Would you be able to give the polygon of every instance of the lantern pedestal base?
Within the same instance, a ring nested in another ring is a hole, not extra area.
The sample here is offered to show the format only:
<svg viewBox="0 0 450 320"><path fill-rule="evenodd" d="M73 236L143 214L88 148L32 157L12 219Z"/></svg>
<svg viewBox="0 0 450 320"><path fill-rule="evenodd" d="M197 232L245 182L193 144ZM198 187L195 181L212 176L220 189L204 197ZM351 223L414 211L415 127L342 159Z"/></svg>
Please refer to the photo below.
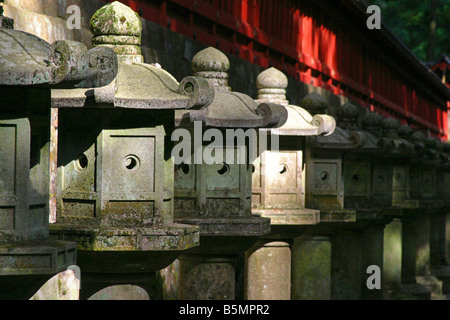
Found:
<svg viewBox="0 0 450 320"><path fill-rule="evenodd" d="M424 286L430 290L431 292L431 299L436 300L443 300L444 298L442 291L443 284L442 283L439 279L434 276L430 275L423 275L415 277L417 278L417 283Z"/></svg>
<svg viewBox="0 0 450 320"><path fill-rule="evenodd" d="M180 261L180 299L185 300L234 300L235 294L235 270L233 264L236 255L227 256L223 255L218 256L212 255L199 255L183 254L178 258Z"/></svg>
<svg viewBox="0 0 450 320"><path fill-rule="evenodd" d="M155 272L168 266L185 250L197 246L199 242L199 228L195 226L173 223L149 228L88 228L84 226L54 224L50 226L50 232L53 237L75 240L79 245L77 263L81 270L81 276L82 286L80 292L80 299L87 299L97 292L109 286L126 284L139 286L145 290L151 299L162 299L162 283L155 280Z"/></svg>
<svg viewBox="0 0 450 320"><path fill-rule="evenodd" d="M246 252L245 258L246 258L245 268L246 272L245 285L245 300L290 300L291 288L291 254L290 243L283 241L258 240L252 248Z"/></svg>
<svg viewBox="0 0 450 320"><path fill-rule="evenodd" d="M441 265L441 266L436 267L432 268L432 275L433 275L442 282L442 293L445 294L449 294L450 292L450 266Z"/></svg>
<svg viewBox="0 0 450 320"><path fill-rule="evenodd" d="M336 300L382 299L382 289L366 290L366 281L370 275L366 273L368 266L375 265L382 268L383 260L383 227L392 219L391 215L387 217L383 209L378 208L374 209L352 209L321 211L321 223L307 228L301 236L295 239L293 248L292 295L292 299L323 300L331 299Z"/></svg>
<svg viewBox="0 0 450 320"><path fill-rule="evenodd" d="M200 226L201 237L199 246L186 251L179 257L180 263L180 299L189 299L235 300L235 271L234 262L240 254L252 247L259 237L270 234L270 219L254 216L240 218L177 218L177 222L182 223L195 224Z"/></svg>
<svg viewBox="0 0 450 320"><path fill-rule="evenodd" d="M431 290L425 286L417 283L402 283L402 288L406 291L408 295L413 296L415 299L420 300L430 300L431 298Z"/></svg>
<svg viewBox="0 0 450 320"><path fill-rule="evenodd" d="M310 227L320 222L320 214L319 210L301 208L295 209L287 209L260 208L251 210L253 214L257 214L265 218L271 218L271 233L258 240L245 254L245 298L249 300L290 300L291 296L291 244L294 238L298 237Z"/></svg>

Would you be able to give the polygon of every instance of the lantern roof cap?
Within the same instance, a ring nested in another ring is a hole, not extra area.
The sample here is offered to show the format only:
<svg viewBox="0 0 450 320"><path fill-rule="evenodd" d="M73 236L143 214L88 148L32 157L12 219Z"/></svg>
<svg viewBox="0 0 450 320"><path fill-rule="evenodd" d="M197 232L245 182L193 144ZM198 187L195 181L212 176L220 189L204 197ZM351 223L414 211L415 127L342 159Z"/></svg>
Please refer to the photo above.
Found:
<svg viewBox="0 0 450 320"><path fill-rule="evenodd" d="M225 54L213 47L209 47L198 52L192 59L192 67L194 71L194 76L204 79L214 88L215 94L212 103L205 109L200 112L193 113L189 112L181 112L176 115L176 124L180 125L184 125L183 119L191 123L194 118L202 121L206 126L221 127L278 127L285 123L287 119L287 109L280 105L271 103L263 103L259 104L246 94L232 91L228 84L228 71L230 67L230 63Z"/></svg>
<svg viewBox="0 0 450 320"><path fill-rule="evenodd" d="M400 127L400 123L399 122L396 118L391 117L387 117L382 120L382 126L384 130L393 130L398 131Z"/></svg>
<svg viewBox="0 0 450 320"><path fill-rule="evenodd" d="M203 50L202 50L195 54L192 60L191 65L194 72L200 72L204 71L208 72L226 72L230 69L230 64L229 60L225 54L219 50L212 47L209 47Z"/></svg>
<svg viewBox="0 0 450 320"><path fill-rule="evenodd" d="M28 33L12 29L0 28L0 84L5 85L27 85L52 84L62 82L69 72L67 58L57 55L55 51L48 42L38 37Z"/></svg>
<svg viewBox="0 0 450 320"><path fill-rule="evenodd" d="M414 130L411 135L412 140L415 142L420 143L424 143L425 141L426 136L420 131L418 130Z"/></svg>
<svg viewBox="0 0 450 320"><path fill-rule="evenodd" d="M361 121L362 127L364 129L381 128L383 119L380 115L374 112L367 112L363 117Z"/></svg>
<svg viewBox="0 0 450 320"><path fill-rule="evenodd" d="M206 106L214 99L214 90L205 79L190 76L183 78L180 83L168 72L156 64L148 64L144 63L140 47L140 38L142 27L139 16L130 8L116 1L101 8L94 14L91 20L91 27L94 34L93 42L95 55L89 55L89 62L95 66L105 79L100 85L93 83L87 83L78 89L52 90L52 107L82 107L92 105L98 106L137 109L198 109Z"/></svg>
<svg viewBox="0 0 450 320"><path fill-rule="evenodd" d="M411 127L410 126L406 124L403 124L399 126L398 131L399 136L405 139L411 138L410 137L413 131Z"/></svg>
<svg viewBox="0 0 450 320"><path fill-rule="evenodd" d="M308 111L301 107L295 105L291 105L286 98L287 77L282 72L272 67L260 73L256 80L258 89L258 97L255 101L259 103L267 102L274 103L278 103L285 106L287 110L287 122L278 128L270 129L273 134L285 135L304 136L324 134L329 135L334 131L336 124L334 118L324 114L312 116ZM319 101L324 102L326 111L327 103L320 95L316 93L319 97L313 95L312 99ZM304 100L309 98L305 97Z"/></svg>
<svg viewBox="0 0 450 320"><path fill-rule="evenodd" d="M125 63L144 62L143 56L141 54L141 47L142 23L138 14L129 7L117 1L104 5L95 12L90 21L90 28L93 35L92 41L93 47L104 46L112 48L118 56L118 60Z"/></svg>
<svg viewBox="0 0 450 320"><path fill-rule="evenodd" d="M261 89L278 88L282 89L286 89L288 85L288 80L285 74L277 69L273 67L271 67L261 72L257 77L256 82L257 88Z"/></svg>
<svg viewBox="0 0 450 320"><path fill-rule="evenodd" d="M105 5L95 12L90 21L90 29L94 36L105 36L109 35L113 36L117 39L122 36L136 37L140 39L142 32L142 23L138 14L129 7L118 1L113 2Z"/></svg>
<svg viewBox="0 0 450 320"><path fill-rule="evenodd" d="M326 114L327 112L328 104L324 97L318 93L316 92L312 92L307 95L300 101L299 106L305 109L313 115L318 114Z"/></svg>
<svg viewBox="0 0 450 320"><path fill-rule="evenodd" d="M358 115L359 115L357 107L352 104L349 101L342 106L338 108L336 113L337 115L337 120L338 126L342 127L344 129L353 130L357 130L357 125Z"/></svg>
<svg viewBox="0 0 450 320"><path fill-rule="evenodd" d="M258 89L258 94L257 101L263 102L265 101L269 101L273 103L278 103L282 105L286 105L290 103L286 98L286 89L288 85L288 81L286 76L282 72L275 68L271 67L261 72L257 77L256 81L256 85Z"/></svg>

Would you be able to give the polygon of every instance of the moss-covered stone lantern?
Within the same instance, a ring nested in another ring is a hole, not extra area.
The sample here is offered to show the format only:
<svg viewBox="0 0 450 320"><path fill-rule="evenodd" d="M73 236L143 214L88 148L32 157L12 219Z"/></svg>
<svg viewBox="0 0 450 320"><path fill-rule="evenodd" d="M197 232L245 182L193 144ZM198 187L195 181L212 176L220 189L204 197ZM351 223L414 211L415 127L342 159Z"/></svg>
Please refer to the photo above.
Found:
<svg viewBox="0 0 450 320"><path fill-rule="evenodd" d="M380 117L370 114L363 121L359 120L360 111L349 102L336 109L337 121L336 131L329 136L308 137L306 168L307 182L306 190L307 203L310 207L320 209L321 223L310 228L294 242L294 248L298 255L293 261L298 261L293 268L293 296L297 299L344 299L379 298L367 296L364 290L365 280L365 265L369 263L380 265L383 259L381 242L384 212L382 208L373 205L376 194L372 182L374 153L380 150L379 141L370 131L375 132L380 130ZM307 260L316 261L308 265ZM360 129L361 122L364 129Z"/></svg>
<svg viewBox="0 0 450 320"><path fill-rule="evenodd" d="M288 112L288 121L279 128L267 129L258 129L266 135L276 135L279 142L277 150L266 150L253 162L254 170L252 177L252 213L271 219L271 233L261 238L251 249L246 252L246 273L245 298L252 300L289 300L291 293L291 245L294 238L301 234L306 226L310 226L320 222L320 212L316 209L309 209L305 207L305 189L304 162L305 136L320 135L329 135L335 130L335 122L333 118L327 115L312 115L301 107L289 104L285 94L288 83L287 77L281 72L274 68L269 68L258 75L256 82L258 89L257 103L277 103L285 106Z"/></svg>
<svg viewBox="0 0 450 320"><path fill-rule="evenodd" d="M345 192L343 176L344 156L348 150L357 148L358 144L349 132L338 126L331 135L306 136L305 165L305 207L320 210L320 223L307 228L303 234L295 239L292 249L292 283L291 298L297 300L321 299L322 300L339 298L333 293L334 283L339 287L340 277L332 274L331 266L341 260L345 261L349 260L336 255L346 246L345 252L354 253L353 245L344 241L336 241L335 232L338 226L356 221L356 210L344 207L344 196ZM314 115L327 113L329 107L327 102L320 94L312 93L302 99L299 105ZM353 270L354 266L351 266L349 270Z"/></svg>
<svg viewBox="0 0 450 320"><path fill-rule="evenodd" d="M87 85L81 88L66 90L53 90L52 95L52 106L59 109L57 203L57 221L52 227L53 235L65 239L70 239L78 243L78 261L82 274L81 298L87 298L98 290L113 284L134 284L146 289L151 298L160 298L159 292L152 292L152 280L154 272L168 266L182 251L199 245L199 231L197 226L174 223L173 209L174 193L173 160L171 156L172 143L165 135L174 125L174 109L204 108L213 100L214 92L205 79L197 77L186 77L179 84L174 77L158 66L144 63L140 50L142 24L138 14L128 7L116 1L99 9L90 20L94 47L102 53L90 59L106 77L112 77L108 85Z"/></svg>
<svg viewBox="0 0 450 320"><path fill-rule="evenodd" d="M71 265L76 263L76 243L49 239L49 195L50 109L50 87L61 83L70 77L67 56L58 56L58 48L33 35L13 29L13 20L0 15L0 193L0 299L28 299L49 279L59 272L64 271Z"/></svg>
<svg viewBox="0 0 450 320"><path fill-rule="evenodd" d="M230 66L228 58L217 49L210 47L197 53L192 60L193 75L205 78L215 88L215 99L204 111L178 112L177 122L178 128L191 132L193 151L187 153L191 161L180 161L175 170L175 216L177 222L200 225L201 245L180 256L180 298L185 299L235 299L235 274L233 262L237 255L246 251L261 236L270 233L270 219L252 215L251 206L252 184L252 171L251 150L255 150L258 134L255 128L280 126L287 120L287 111L283 106L267 103L257 104L252 98L244 94L232 91L228 84L228 70ZM203 155L205 159L199 159L197 155Z"/></svg>

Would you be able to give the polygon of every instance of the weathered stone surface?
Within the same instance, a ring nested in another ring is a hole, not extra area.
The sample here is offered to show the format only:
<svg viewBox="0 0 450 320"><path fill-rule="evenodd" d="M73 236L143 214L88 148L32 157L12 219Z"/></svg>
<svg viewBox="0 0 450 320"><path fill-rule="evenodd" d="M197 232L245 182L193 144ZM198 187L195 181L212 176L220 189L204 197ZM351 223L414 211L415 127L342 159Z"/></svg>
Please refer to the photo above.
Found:
<svg viewBox="0 0 450 320"><path fill-rule="evenodd" d="M205 164L190 165L186 164L177 166L175 173L175 190L177 199L175 203L175 216L186 224L188 220L201 225L201 232L210 235L243 235L248 231L256 229L247 234L256 235L260 232L267 232L266 223L262 223L264 219L251 218L249 192L251 188L251 173L247 164L238 164L238 149L234 153L235 162L231 164L225 164L222 169L216 164L209 165ZM273 113L261 116L257 113L258 105L249 97L243 94L232 92L227 85L228 77L227 71L230 65L227 57L217 49L208 48L196 54L193 59L192 64L196 76L200 76L207 80L215 89L214 101L200 114L187 111L182 111L176 114L176 124L182 126L186 125L191 126L194 117L203 121L206 126L226 127L233 128L262 126L270 119L277 116ZM209 191L216 191L214 196L208 196ZM204 199L199 202L193 199ZM203 176L199 178L197 171ZM189 196L185 192L189 190ZM224 145L219 147L225 149ZM265 225L261 229L260 225Z"/></svg>
<svg viewBox="0 0 450 320"><path fill-rule="evenodd" d="M305 109L294 105L290 105L286 97L287 77L281 72L274 68L269 68L258 75L256 82L258 89L258 103L280 103L288 110L288 119L284 124L276 128L259 130L278 136L280 140L278 150L270 150L262 152L253 164L252 185L252 213L271 219L271 234L264 237L267 243L271 239L287 239L297 236L303 232L305 227L320 223L320 215L319 210L305 209L305 183L303 151L304 147L303 136L309 136L323 134L329 135L334 131L335 125L334 119L326 115L311 116ZM248 299L290 299L290 282L282 279L290 279L290 252L289 247L275 244L265 244L258 242L253 248L246 252L246 295ZM283 268L272 269L280 261L284 261Z"/></svg>
<svg viewBox="0 0 450 320"><path fill-rule="evenodd" d="M311 114L313 115L320 114L327 114L328 104L322 95L316 92L312 92L304 97L300 102L299 105L300 106L306 110Z"/></svg>
<svg viewBox="0 0 450 320"><path fill-rule="evenodd" d="M292 291L291 300L327 300L331 299L330 285L331 283L331 243L329 238L321 236L302 236L295 239L292 249Z"/></svg>
<svg viewBox="0 0 450 320"><path fill-rule="evenodd" d="M243 149L249 150L250 141L232 148L233 163L221 163L179 164L175 171L175 213L176 221L200 225L201 239L201 246L188 251L180 257L180 297L186 299L211 297L217 299L234 299L234 268L230 263L228 255L234 256L245 251L256 241L257 237L270 232L269 219L253 216L251 210L251 167L248 162L248 157L242 162L237 161ZM176 116L176 125L189 127L191 134L195 140L195 123L192 131L192 123L196 120L200 120L204 126L223 128L219 131L224 134L226 128L245 128L281 126L287 121L287 113L285 107L265 102L259 105L247 95L231 91L228 85L228 71L230 63L227 57L220 51L211 47L198 52L192 59L192 66L195 76L203 77L215 90L214 100L207 108L198 112L179 112ZM207 254L214 254L225 260L221 265L207 259ZM215 277L210 273L216 268L223 272L223 276L212 282L208 279ZM230 152L230 147L222 143L215 148ZM192 259L193 255L199 255L199 260L193 264ZM205 281L208 277L207 287L200 281ZM195 146L196 141L192 140Z"/></svg>
<svg viewBox="0 0 450 320"><path fill-rule="evenodd" d="M327 115L311 115L304 109L298 106L290 105L286 98L287 78L282 72L274 68L271 68L261 72L257 79L258 93L258 97L255 101L259 103L263 103L267 102L280 104L286 107L288 114L287 121L282 125L269 130L272 134L283 135L294 135L299 136L320 135L318 134L328 135L332 134L335 128L335 120L331 117ZM321 103L327 103L322 99L316 98L317 92L309 95ZM308 96L303 99L309 99Z"/></svg>
<svg viewBox="0 0 450 320"><path fill-rule="evenodd" d="M180 295L179 294L179 268L180 262L177 258L172 264L165 268L159 271L159 273L163 283L163 296L164 300L178 300Z"/></svg>
<svg viewBox="0 0 450 320"><path fill-rule="evenodd" d="M94 46L104 46L112 48L123 62L127 62L131 61L139 63L143 62L140 45L141 43L142 23L138 14L125 5L117 1L115 1L100 8L92 17L90 21L90 28L94 36L92 42Z"/></svg>
<svg viewBox="0 0 450 320"><path fill-rule="evenodd" d="M95 39L96 36L102 36L102 37L110 35L119 36L129 36L137 38L137 43L132 44L140 44L140 38L142 31L142 24L139 15L127 6L117 1L111 3L104 6L95 12L90 21L90 27ZM117 37L113 39L117 40L119 38ZM113 45L117 43L115 40Z"/></svg>
<svg viewBox="0 0 450 320"><path fill-rule="evenodd" d="M109 84L95 88L92 82L84 82L85 88L53 90L52 95L52 105L59 108L58 155L57 221L52 226L52 235L58 238L78 241L79 251L78 262L85 275L86 289L81 292L83 300L106 285L134 283L133 273L149 274L168 266L182 251L199 245L199 227L173 223L173 161L169 154L171 144L165 137L167 129L173 126L173 109L190 108L202 108L209 104L215 93L205 80L197 77L187 77L181 83L159 66L142 63L140 51L121 50L127 45L139 45L141 33L140 19L134 11L117 2L105 6L94 15L91 26L95 37L93 52L116 51L108 58L103 55L91 56L90 62L95 62L97 70L108 71L116 54L119 65L117 75L108 73L104 77L113 76L114 80ZM143 285L145 290L153 290L151 284ZM92 106L103 108L84 108ZM94 274L100 275L97 280Z"/></svg>
<svg viewBox="0 0 450 320"><path fill-rule="evenodd" d="M0 14L0 28L9 29L14 29L14 21L13 19L1 16L1 12ZM0 10L2 10L1 8Z"/></svg>
<svg viewBox="0 0 450 320"><path fill-rule="evenodd" d="M362 272L361 261L361 244L356 234L348 233L349 234L341 233L332 237L331 242L332 249L331 252L331 300L357 300L361 299L361 276Z"/></svg>
<svg viewBox="0 0 450 320"><path fill-rule="evenodd" d="M48 193L49 161L49 123L40 119L49 119L49 90L41 88L31 88L18 84L9 86L0 86L0 137L0 283L0 299L26 299L31 297L43 283L53 275L64 270L70 265L76 263L76 244L72 242L48 240L49 226Z"/></svg>
<svg viewBox="0 0 450 320"><path fill-rule="evenodd" d="M67 57L62 57L56 64L51 58L51 49L49 44L41 39L29 34L14 30L4 29L0 29L0 84L7 85L21 85L40 84L57 83L63 80L68 74L67 65Z"/></svg>
<svg viewBox="0 0 450 320"><path fill-rule="evenodd" d="M258 241L253 248L249 249L246 253L246 281L245 300L290 300L291 292L291 251L288 243L279 241L274 242L264 241Z"/></svg>
<svg viewBox="0 0 450 320"><path fill-rule="evenodd" d="M203 120L206 126L239 128L258 127L266 126L272 122L272 118L278 116L278 112L283 112L282 108L269 115L264 115L264 112L258 111L258 106L253 99L246 95L241 93L232 91L228 84L228 71L230 67L230 63L227 57L221 52L215 48L209 47L197 53L192 60L192 67L194 71L194 75L206 79L215 90L215 95L214 99L207 109ZM285 120L288 114L286 114L280 118ZM283 120L280 124L285 123ZM177 116L182 118L182 115Z"/></svg>
<svg viewBox="0 0 450 320"><path fill-rule="evenodd" d="M93 49L88 52L86 46L79 42L71 41L56 41L51 45L45 41L30 34L15 30L0 29L0 37L1 41L0 50L1 63L0 68L0 84L7 85L56 84L60 84L65 86L82 85L103 86L111 82L117 73L117 58L111 54L112 50L106 49ZM109 60L108 67L102 62Z"/></svg>
<svg viewBox="0 0 450 320"><path fill-rule="evenodd" d="M180 259L180 295L181 299L190 300L233 300L235 293L235 272L231 263L232 259L221 257L209 257L205 255L183 255Z"/></svg>
<svg viewBox="0 0 450 320"><path fill-rule="evenodd" d="M384 234L384 260L383 264L384 266L383 271L384 285L388 290L391 289L392 290L399 289L401 285L401 257L402 245L401 241L402 227L401 221L395 218L391 223L386 226Z"/></svg>
<svg viewBox="0 0 450 320"><path fill-rule="evenodd" d="M92 81L85 81L78 87L85 87L90 89L66 90L53 90L52 95L53 107L82 107L88 105L105 104L120 108L143 109L167 109L200 108L211 103L214 97L214 92L205 79L197 77L185 77L180 83L169 73L157 65L145 64L139 50L135 52L122 51L118 48L123 48L124 35L108 34L99 34L100 30L93 26L96 35L94 44L95 48L90 50L90 65L98 70L98 76ZM125 13L124 5L117 2L106 6L108 8L101 11L93 19L111 18L110 24L119 23L109 16L117 13L118 19L130 19L137 14L128 8L129 13ZM139 40L135 43L140 43L141 31L141 26L129 36ZM117 75L114 67L117 59L120 63ZM112 31L108 29L104 32L114 32L115 28L124 28L124 26L116 26ZM117 56L109 54L108 50L117 52ZM88 87L98 87L94 90ZM152 90L147 89L152 86ZM136 83L142 84L137 86ZM110 85L106 86L110 81Z"/></svg>

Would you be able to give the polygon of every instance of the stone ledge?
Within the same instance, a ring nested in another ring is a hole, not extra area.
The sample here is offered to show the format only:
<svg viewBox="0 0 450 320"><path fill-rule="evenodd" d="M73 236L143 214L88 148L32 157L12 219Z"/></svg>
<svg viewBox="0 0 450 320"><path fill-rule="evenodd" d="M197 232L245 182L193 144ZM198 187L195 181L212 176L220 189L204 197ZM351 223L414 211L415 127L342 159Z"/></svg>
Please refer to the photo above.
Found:
<svg viewBox="0 0 450 320"><path fill-rule="evenodd" d="M379 220L383 218L384 218L385 215L383 209L379 208L375 208L371 209L357 209L356 212L357 220Z"/></svg>
<svg viewBox="0 0 450 320"><path fill-rule="evenodd" d="M320 212L320 222L323 223L332 223L351 222L356 222L357 216L356 210L344 209L343 210L323 211Z"/></svg>
<svg viewBox="0 0 450 320"><path fill-rule="evenodd" d="M72 242L61 241L57 240L45 240L41 241L4 243L0 244L0 276L11 275L35 275L44 274L51 275L66 270L68 266L76 264L76 244Z"/></svg>
<svg viewBox="0 0 450 320"><path fill-rule="evenodd" d="M138 228L134 229L120 228L91 228L80 226L71 226L56 224L50 224L50 235L59 239L65 239L78 242L78 250L107 251L160 251L167 250L171 251L184 250L199 245L199 228L191 225L175 224L162 225L151 228Z"/></svg>
<svg viewBox="0 0 450 320"><path fill-rule="evenodd" d="M320 223L320 211L312 209L252 209L252 213L262 217L271 219L271 225L314 225Z"/></svg>
<svg viewBox="0 0 450 320"><path fill-rule="evenodd" d="M201 236L262 236L270 233L270 219L255 216L250 218L205 218L207 219L199 218L175 218L176 222L185 224L198 225L200 228L200 232Z"/></svg>

